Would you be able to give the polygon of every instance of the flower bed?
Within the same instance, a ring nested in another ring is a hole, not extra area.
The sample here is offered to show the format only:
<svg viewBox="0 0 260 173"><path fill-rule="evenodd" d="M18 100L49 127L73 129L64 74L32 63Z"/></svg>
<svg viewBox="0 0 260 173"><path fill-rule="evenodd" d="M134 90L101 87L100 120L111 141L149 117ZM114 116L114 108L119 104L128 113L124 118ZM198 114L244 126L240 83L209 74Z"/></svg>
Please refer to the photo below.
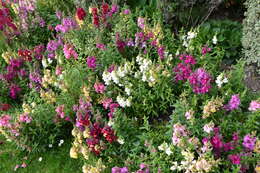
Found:
<svg viewBox="0 0 260 173"><path fill-rule="evenodd" d="M243 83L244 67L245 61L232 58L240 54L240 38L234 37L240 34L240 25L234 22L218 21L209 22L188 31L183 30L177 35L172 34L170 28L162 22L160 12L155 12L153 18L146 17L143 11L130 9L113 4L102 3L101 5L80 6L71 10L72 15L58 11L47 16L46 4L39 1L24 1L30 4L2 3L0 16L4 22L1 26L2 34L9 46L2 52L0 83L2 89L0 93L1 105L0 129L2 134L21 149L29 152L46 151L49 146L61 146L55 141L72 140L69 157L82 160L84 164L82 168L84 173L107 172L120 173L139 172L253 172L260 158L259 117L260 104L259 95L250 93ZM233 34L233 40L227 39Z"/></svg>

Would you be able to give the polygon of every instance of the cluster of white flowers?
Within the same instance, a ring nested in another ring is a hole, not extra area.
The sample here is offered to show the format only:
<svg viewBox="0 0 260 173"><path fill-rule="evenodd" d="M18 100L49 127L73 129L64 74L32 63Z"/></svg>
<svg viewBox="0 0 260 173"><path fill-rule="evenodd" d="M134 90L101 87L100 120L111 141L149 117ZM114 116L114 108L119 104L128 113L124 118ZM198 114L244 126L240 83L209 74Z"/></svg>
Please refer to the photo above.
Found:
<svg viewBox="0 0 260 173"><path fill-rule="evenodd" d="M183 41L183 47L184 45L187 49L189 47L190 43L191 40L197 36L197 33L192 31L190 31L186 34L188 35L185 35L182 37Z"/></svg>
<svg viewBox="0 0 260 173"><path fill-rule="evenodd" d="M125 77L127 74L131 73L131 66L132 66L130 62L126 62L123 66L120 66L116 69L111 72L111 73L107 71L104 71L102 75L102 79L103 79L106 85L110 85L113 82L118 85L120 86L124 86L123 85L120 81L120 79Z"/></svg>
<svg viewBox="0 0 260 173"><path fill-rule="evenodd" d="M153 71L153 65L151 60L150 59L146 59L142 57L139 54L136 58L136 62L138 63L140 71L138 71L135 73L135 77L137 78L141 77L142 81L150 83L155 83L156 79L155 78L155 73Z"/></svg>
<svg viewBox="0 0 260 173"><path fill-rule="evenodd" d="M171 155L173 152L171 150L170 146L165 142L163 142L159 147L158 145L158 148L160 151L164 151L167 155Z"/></svg>
<svg viewBox="0 0 260 173"><path fill-rule="evenodd" d="M228 79L225 77L223 73L222 73L217 77L216 81L215 81L218 87L221 88L224 83L228 83Z"/></svg>
<svg viewBox="0 0 260 173"><path fill-rule="evenodd" d="M130 107L131 106L131 102L132 98L131 96L126 99L121 96L117 96L116 101L117 99L118 104L122 107Z"/></svg>
<svg viewBox="0 0 260 173"><path fill-rule="evenodd" d="M199 173L206 172L210 172L214 166L218 164L219 161L214 159L215 158L207 158L206 155L202 155L196 160L193 153L190 151L184 151L183 149L182 153L184 160L180 162L180 164L177 163L179 162L172 162L173 166L172 164L171 168L170 168L172 171L177 170L179 171L184 170L185 173L197 172Z"/></svg>

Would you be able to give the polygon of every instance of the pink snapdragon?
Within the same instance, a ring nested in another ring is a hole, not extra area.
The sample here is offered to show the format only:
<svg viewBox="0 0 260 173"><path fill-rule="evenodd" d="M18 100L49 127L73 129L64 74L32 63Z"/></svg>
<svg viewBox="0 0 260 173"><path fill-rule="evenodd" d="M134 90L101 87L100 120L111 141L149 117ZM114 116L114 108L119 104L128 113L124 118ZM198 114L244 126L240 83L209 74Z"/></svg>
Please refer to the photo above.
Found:
<svg viewBox="0 0 260 173"><path fill-rule="evenodd" d="M254 149L255 144L256 140L256 137L251 137L249 134L247 135L243 138L243 143L242 143L245 148L251 151L255 150Z"/></svg>
<svg viewBox="0 0 260 173"><path fill-rule="evenodd" d="M93 69L97 68L96 67L96 60L95 56L90 56L88 57L87 58L87 64L88 68Z"/></svg>
<svg viewBox="0 0 260 173"><path fill-rule="evenodd" d="M25 113L20 115L19 120L20 122L29 123L32 121L32 117L29 116L28 113Z"/></svg>
<svg viewBox="0 0 260 173"><path fill-rule="evenodd" d="M253 102L252 100L248 109L250 111L254 111L252 112L259 110L260 108L260 102L255 100Z"/></svg>
<svg viewBox="0 0 260 173"><path fill-rule="evenodd" d="M67 59L71 59L69 58L74 57L74 59L77 59L78 57L78 55L76 51L75 51L73 46L69 44L65 44L63 50L64 54L66 58Z"/></svg>
<svg viewBox="0 0 260 173"><path fill-rule="evenodd" d="M237 109L238 109L238 108L240 104L240 99L238 94L234 95L233 94L228 104L223 106L225 107L224 108L229 111L231 111Z"/></svg>
<svg viewBox="0 0 260 173"><path fill-rule="evenodd" d="M235 154L230 155L228 156L229 160L233 163L231 164L239 165L241 163L241 159L239 155Z"/></svg>
<svg viewBox="0 0 260 173"><path fill-rule="evenodd" d="M202 49L201 53L203 54L201 55L205 55L212 50L212 49L207 46L204 46Z"/></svg>
<svg viewBox="0 0 260 173"><path fill-rule="evenodd" d="M119 167L113 167L111 171L113 172L111 173L128 173L128 168L126 167L121 168Z"/></svg>
<svg viewBox="0 0 260 173"><path fill-rule="evenodd" d="M108 109L110 105L113 101L112 98L106 98L108 99L104 99L102 102L104 108L107 109Z"/></svg>
<svg viewBox="0 0 260 173"><path fill-rule="evenodd" d="M173 145L178 145L180 143L181 137L187 136L187 132L185 126L184 126L180 124L174 124L173 126L173 130L172 141Z"/></svg>
<svg viewBox="0 0 260 173"><path fill-rule="evenodd" d="M98 93L104 93L104 92L106 88L104 84L102 83L97 83L97 81L94 85L95 91Z"/></svg>
<svg viewBox="0 0 260 173"><path fill-rule="evenodd" d="M141 17L138 17L137 23L139 28L140 27L142 29L144 29L145 25L145 19Z"/></svg>
<svg viewBox="0 0 260 173"><path fill-rule="evenodd" d="M193 93L194 92L198 94L204 94L208 92L209 92L209 91L211 87L211 80L212 80L210 75L202 68L197 69L194 73L193 72L189 78L189 81L193 89Z"/></svg>
<svg viewBox="0 0 260 173"><path fill-rule="evenodd" d="M11 120L11 116L9 115L2 115L0 118L0 127L11 127L10 120Z"/></svg>
<svg viewBox="0 0 260 173"><path fill-rule="evenodd" d="M58 117L63 118L65 117L65 114L64 109L65 105L59 105L55 110L57 114Z"/></svg>
<svg viewBox="0 0 260 173"><path fill-rule="evenodd" d="M103 50L103 51L107 49L106 48L105 44L101 43L97 43L96 46L96 48Z"/></svg>

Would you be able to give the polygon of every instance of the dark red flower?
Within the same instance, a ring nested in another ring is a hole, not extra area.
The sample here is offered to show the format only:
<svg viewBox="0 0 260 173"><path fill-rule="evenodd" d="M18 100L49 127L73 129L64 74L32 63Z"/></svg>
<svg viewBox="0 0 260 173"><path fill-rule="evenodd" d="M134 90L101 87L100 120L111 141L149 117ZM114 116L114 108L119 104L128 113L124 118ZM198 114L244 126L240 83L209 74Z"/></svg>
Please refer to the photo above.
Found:
<svg viewBox="0 0 260 173"><path fill-rule="evenodd" d="M84 9L82 8L77 8L77 9L76 13L79 20L84 20L84 19L86 15L86 13Z"/></svg>
<svg viewBox="0 0 260 173"><path fill-rule="evenodd" d="M0 105L0 110L2 111L6 111L10 109L12 107L8 104L3 104L5 103L1 104Z"/></svg>

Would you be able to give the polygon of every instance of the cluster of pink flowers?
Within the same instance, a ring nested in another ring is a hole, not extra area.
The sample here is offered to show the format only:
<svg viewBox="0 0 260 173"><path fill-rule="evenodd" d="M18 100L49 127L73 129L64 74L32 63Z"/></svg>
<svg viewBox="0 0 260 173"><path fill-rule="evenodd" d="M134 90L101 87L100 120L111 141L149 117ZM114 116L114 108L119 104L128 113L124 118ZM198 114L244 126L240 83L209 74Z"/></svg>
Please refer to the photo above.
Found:
<svg viewBox="0 0 260 173"><path fill-rule="evenodd" d="M186 81L190 76L192 72L191 66L196 64L196 61L194 57L190 55L185 54L181 54L179 58L182 62L177 65L173 70L175 74L175 78L176 82L181 81Z"/></svg>
<svg viewBox="0 0 260 173"><path fill-rule="evenodd" d="M144 29L145 25L145 19L141 17L138 17L137 22L138 27L141 27L139 28Z"/></svg>
<svg viewBox="0 0 260 173"><path fill-rule="evenodd" d="M126 167L121 168L119 167L113 167L112 169L112 173L129 173L128 168Z"/></svg>
<svg viewBox="0 0 260 173"><path fill-rule="evenodd" d="M65 105L59 105L55 110L57 114L57 118L58 117L62 119L66 116L65 115L64 109Z"/></svg>
<svg viewBox="0 0 260 173"><path fill-rule="evenodd" d="M10 94L9 94L12 99L16 99L17 98L19 93L20 93L22 89L17 85L13 84L12 86L11 84L10 90Z"/></svg>
<svg viewBox="0 0 260 173"><path fill-rule="evenodd" d="M20 122L29 123L32 121L32 117L30 117L28 113L25 113L20 115L19 120Z"/></svg>
<svg viewBox="0 0 260 173"><path fill-rule="evenodd" d="M67 17L69 18L63 18L62 20L62 24L58 24L55 28L56 31L59 32L65 33L69 31L77 28L78 26L75 20L71 18Z"/></svg>
<svg viewBox="0 0 260 173"><path fill-rule="evenodd" d="M33 50L34 57L39 60L41 60L43 58L43 54L45 50L45 46L41 44L36 46L35 46Z"/></svg>
<svg viewBox="0 0 260 173"><path fill-rule="evenodd" d="M193 93L194 92L198 94L203 94L208 92L211 87L211 83L210 85L212 78L211 80L211 76L202 68L197 69L194 73L193 72L189 78L189 81L193 89Z"/></svg>
<svg viewBox="0 0 260 173"><path fill-rule="evenodd" d="M70 44L65 44L63 50L64 54L66 58L67 59L71 59L69 58L74 57L74 59L77 59L78 58L78 54L77 53L74 49L74 48L75 47Z"/></svg>
<svg viewBox="0 0 260 173"><path fill-rule="evenodd" d="M98 93L102 93L100 94L104 93L104 92L106 88L104 84L102 83L98 83L97 81L94 85L95 91Z"/></svg>
<svg viewBox="0 0 260 173"><path fill-rule="evenodd" d="M11 127L10 121L11 119L12 118L8 115L2 115L0 118L0 126L3 127Z"/></svg>
<svg viewBox="0 0 260 173"><path fill-rule="evenodd" d="M256 137L251 137L249 134L247 135L243 138L243 143L242 143L244 147L248 150L253 151L254 149L255 144L256 140Z"/></svg>
<svg viewBox="0 0 260 173"><path fill-rule="evenodd" d="M172 141L173 145L178 145L180 142L182 137L184 137L188 135L186 128L186 127L180 124L174 124L173 126L173 130Z"/></svg>
<svg viewBox="0 0 260 173"><path fill-rule="evenodd" d="M87 57L87 62L86 60L88 68L93 69L97 68L96 67L96 60L95 56L91 56Z"/></svg>
<svg viewBox="0 0 260 173"><path fill-rule="evenodd" d="M15 78L19 76L24 77L26 74L26 72L23 67L24 62L22 58L16 59L12 58L14 59L10 59L10 62L6 68L7 72L7 73L2 75L2 79L7 80L5 81L10 82Z"/></svg>
<svg viewBox="0 0 260 173"><path fill-rule="evenodd" d="M96 46L96 48L103 50L103 51L107 49L106 48L105 44L101 43L97 43Z"/></svg>
<svg viewBox="0 0 260 173"><path fill-rule="evenodd" d="M238 94L234 95L233 94L228 104L223 106L225 107L224 108L229 111L231 111L237 109L238 109L238 108L240 104L240 99Z"/></svg>
<svg viewBox="0 0 260 173"><path fill-rule="evenodd" d="M248 109L250 111L256 111L260 109L260 102L255 100L253 102L252 100Z"/></svg>
<svg viewBox="0 0 260 173"><path fill-rule="evenodd" d="M113 102L112 98L106 98L108 99L104 99L102 102L103 106L105 109L109 109L111 111L108 113L108 117L111 118L113 117L113 113L115 112L115 109L119 107L119 104L117 103L113 103Z"/></svg>
<svg viewBox="0 0 260 173"><path fill-rule="evenodd" d="M209 48L207 45L203 47L201 52L203 56L204 55L205 55L213 49Z"/></svg>
<svg viewBox="0 0 260 173"><path fill-rule="evenodd" d="M236 154L233 154L228 156L229 160L233 163L231 164L240 165L241 161L240 155Z"/></svg>

